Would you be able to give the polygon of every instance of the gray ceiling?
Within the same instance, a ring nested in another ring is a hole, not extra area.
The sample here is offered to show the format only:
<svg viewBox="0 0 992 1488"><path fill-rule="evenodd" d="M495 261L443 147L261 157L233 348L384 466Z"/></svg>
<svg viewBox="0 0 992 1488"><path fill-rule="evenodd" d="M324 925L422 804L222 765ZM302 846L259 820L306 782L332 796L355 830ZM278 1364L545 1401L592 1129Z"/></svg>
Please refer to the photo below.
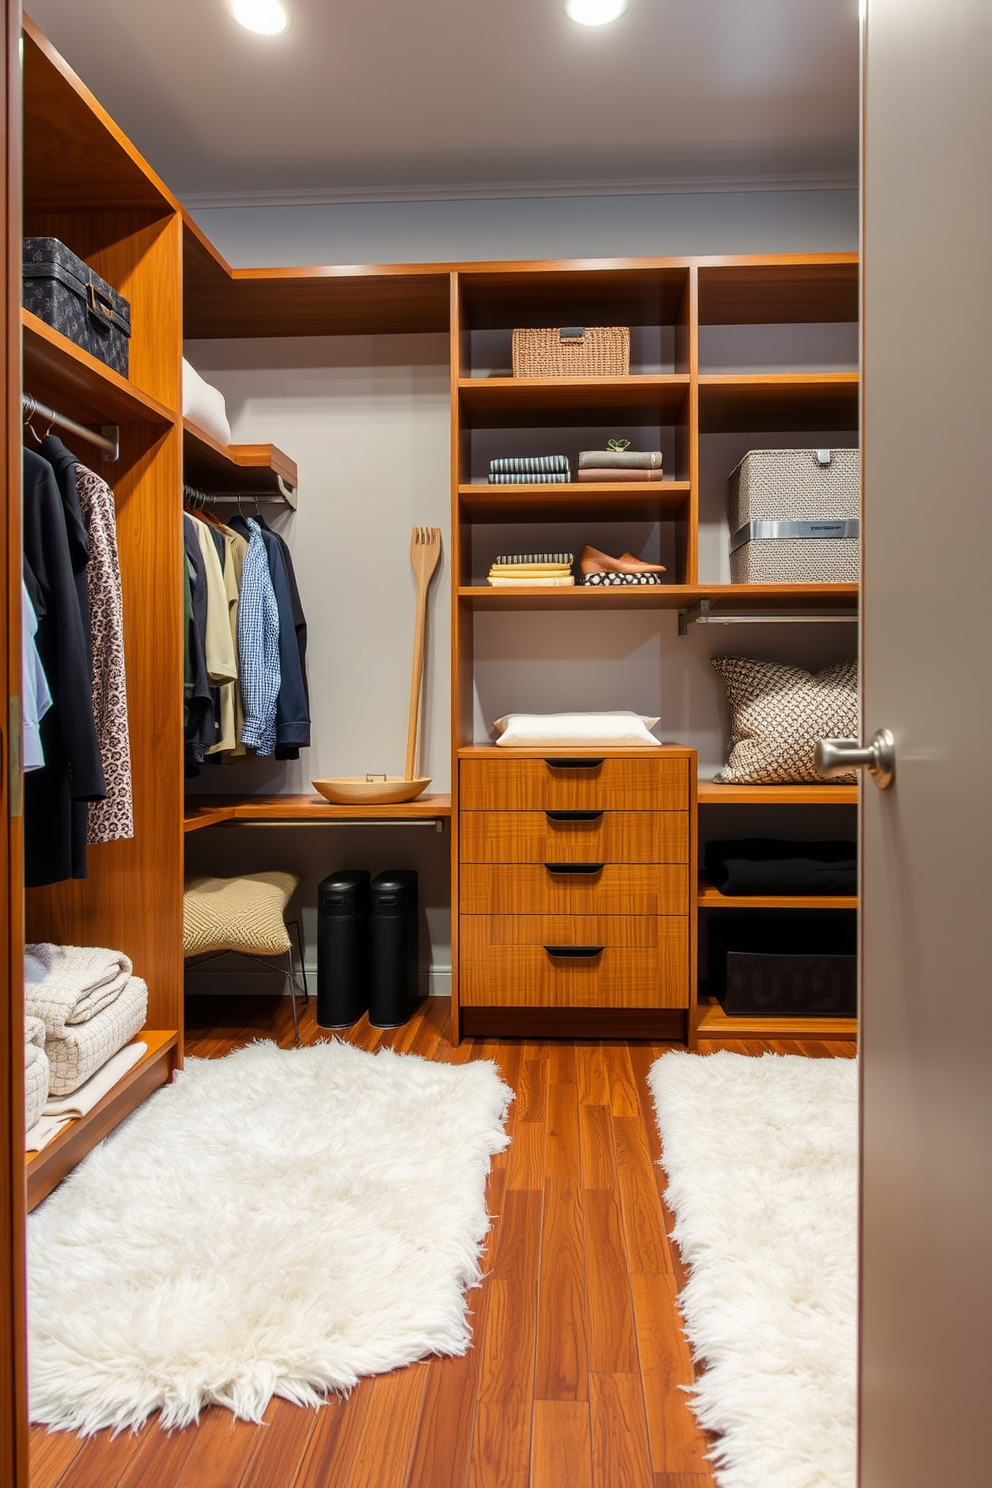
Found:
<svg viewBox="0 0 992 1488"><path fill-rule="evenodd" d="M179 196L188 199L400 195L463 188L562 187L596 182L635 183L855 175L858 155L858 0L631 0L627 15L605 28L585 28L569 22L556 0L286 0L293 22L283 37L262 39L232 22L222 0L28 0L28 11Z"/></svg>

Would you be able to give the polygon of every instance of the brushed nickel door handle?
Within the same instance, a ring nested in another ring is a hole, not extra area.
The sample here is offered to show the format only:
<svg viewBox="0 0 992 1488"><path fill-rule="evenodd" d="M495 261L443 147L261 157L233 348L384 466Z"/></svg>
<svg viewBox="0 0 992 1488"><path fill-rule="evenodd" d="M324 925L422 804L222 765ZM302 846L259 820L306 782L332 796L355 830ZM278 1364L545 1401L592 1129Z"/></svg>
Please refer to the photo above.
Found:
<svg viewBox="0 0 992 1488"><path fill-rule="evenodd" d="M836 777L856 769L866 769L879 789L887 789L892 785L895 774L895 742L892 733L886 729L877 730L868 746L855 739L822 739L816 742L814 754L815 766L819 774L826 778Z"/></svg>

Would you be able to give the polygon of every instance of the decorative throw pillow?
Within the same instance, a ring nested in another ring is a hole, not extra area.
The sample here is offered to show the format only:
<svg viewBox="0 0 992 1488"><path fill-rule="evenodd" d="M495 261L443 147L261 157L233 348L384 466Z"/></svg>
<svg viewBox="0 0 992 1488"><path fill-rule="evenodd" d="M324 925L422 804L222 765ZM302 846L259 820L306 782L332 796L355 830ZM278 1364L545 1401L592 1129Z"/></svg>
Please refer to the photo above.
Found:
<svg viewBox="0 0 992 1488"><path fill-rule="evenodd" d="M660 720L625 711L597 713L564 713L548 715L510 714L495 720L493 726L500 736L496 741L499 746L536 748L569 746L584 747L658 746L658 740L648 731Z"/></svg>
<svg viewBox="0 0 992 1488"><path fill-rule="evenodd" d="M280 955L291 949L284 919L286 905L300 882L300 876L289 872L273 871L251 874L229 879L195 876L186 879L184 891L183 954L187 957L225 950L264 956Z"/></svg>
<svg viewBox="0 0 992 1488"><path fill-rule="evenodd" d="M839 662L814 673L799 667L736 657L713 657L712 666L725 683L731 710L730 754L727 764L715 779L722 784L852 783L858 778L853 771L827 782L815 771L814 745L822 737L857 737L859 726L857 660Z"/></svg>

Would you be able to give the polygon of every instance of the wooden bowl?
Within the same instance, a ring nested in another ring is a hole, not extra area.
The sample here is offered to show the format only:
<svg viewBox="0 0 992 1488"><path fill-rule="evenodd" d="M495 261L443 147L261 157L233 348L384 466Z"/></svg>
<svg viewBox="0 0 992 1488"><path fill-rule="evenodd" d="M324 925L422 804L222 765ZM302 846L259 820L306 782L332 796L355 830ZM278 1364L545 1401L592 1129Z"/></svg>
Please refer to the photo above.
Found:
<svg viewBox="0 0 992 1488"><path fill-rule="evenodd" d="M431 783L430 777L408 780L399 777L382 775L370 777L341 777L311 781L314 787L329 803L347 805L396 804L412 801L421 795Z"/></svg>

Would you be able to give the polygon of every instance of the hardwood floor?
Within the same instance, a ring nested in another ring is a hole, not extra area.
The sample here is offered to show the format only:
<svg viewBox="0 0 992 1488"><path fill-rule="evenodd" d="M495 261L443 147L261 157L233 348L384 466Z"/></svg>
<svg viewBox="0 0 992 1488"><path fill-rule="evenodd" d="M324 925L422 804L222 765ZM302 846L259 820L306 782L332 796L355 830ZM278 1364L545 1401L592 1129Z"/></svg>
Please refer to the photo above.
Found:
<svg viewBox="0 0 992 1488"><path fill-rule="evenodd" d="M494 1160L487 1193L492 1214L487 1281L469 1296L475 1344L464 1357L427 1359L407 1369L362 1381L348 1400L313 1411L274 1401L263 1428L236 1421L225 1408L206 1410L198 1427L166 1435L153 1420L137 1433L89 1439L32 1430L31 1488L713 1488L705 1438L696 1426L681 1386L693 1383L692 1364L674 1303L684 1276L661 1198L664 1183L646 1076L651 1063L668 1045L470 1040L453 1050L448 1041L448 1003L426 1002L406 1027L388 1033L370 1028L364 1018L346 1037L363 1048L385 1046L453 1062L493 1058L517 1096L510 1113L511 1146ZM260 1036L292 1044L291 1020L285 999L190 999L187 1024L187 1053L216 1058ZM850 1044L781 1041L761 1047L819 1057L850 1054ZM313 1001L300 1020L305 1042L327 1035L315 1025ZM758 1046L727 1043L737 1053L759 1052Z"/></svg>

